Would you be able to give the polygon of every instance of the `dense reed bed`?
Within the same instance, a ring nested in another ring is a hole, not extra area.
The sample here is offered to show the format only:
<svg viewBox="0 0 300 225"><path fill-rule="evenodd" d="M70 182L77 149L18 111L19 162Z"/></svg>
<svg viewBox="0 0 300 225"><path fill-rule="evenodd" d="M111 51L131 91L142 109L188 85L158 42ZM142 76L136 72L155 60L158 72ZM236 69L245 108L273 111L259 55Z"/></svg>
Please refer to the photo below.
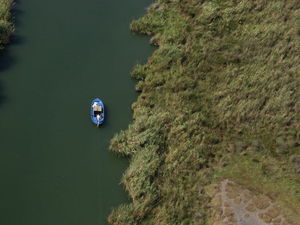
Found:
<svg viewBox="0 0 300 225"><path fill-rule="evenodd" d="M132 203L123 205L113 211L109 217L109 222L114 225L137 224L209 224L210 219L209 196L205 190L213 183L228 178L254 191L267 195L283 206L291 218L299 221L300 201L300 36L300 2L296 0L258 0L254 1L238 0L157 0L149 8L145 16L132 22L131 31L152 36L150 43L158 47L145 65L137 65L131 75L138 80L136 90L140 92L137 102L132 105L134 121L127 129L116 135L111 142L111 150L130 157L130 165L123 177L122 182L132 199Z"/></svg>

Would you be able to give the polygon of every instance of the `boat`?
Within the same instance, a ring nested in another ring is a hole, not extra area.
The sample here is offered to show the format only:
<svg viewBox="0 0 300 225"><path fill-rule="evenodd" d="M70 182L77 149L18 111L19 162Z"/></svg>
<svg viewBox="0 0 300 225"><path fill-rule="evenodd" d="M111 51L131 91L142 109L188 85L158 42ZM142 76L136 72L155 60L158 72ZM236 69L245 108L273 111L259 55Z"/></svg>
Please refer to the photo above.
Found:
<svg viewBox="0 0 300 225"><path fill-rule="evenodd" d="M98 98L96 98L92 100L90 110L90 114L92 122L98 126L101 124L103 124L105 118L104 115L104 103Z"/></svg>

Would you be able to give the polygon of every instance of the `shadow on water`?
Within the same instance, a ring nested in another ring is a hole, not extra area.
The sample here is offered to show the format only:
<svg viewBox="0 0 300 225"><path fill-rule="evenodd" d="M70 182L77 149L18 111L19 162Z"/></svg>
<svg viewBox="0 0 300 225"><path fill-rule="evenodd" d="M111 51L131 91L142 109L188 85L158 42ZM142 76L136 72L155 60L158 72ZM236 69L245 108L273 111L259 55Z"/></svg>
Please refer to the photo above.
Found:
<svg viewBox="0 0 300 225"><path fill-rule="evenodd" d="M0 81L0 106L6 101L6 97L3 93L3 85Z"/></svg>
<svg viewBox="0 0 300 225"><path fill-rule="evenodd" d="M4 49L0 51L0 78L3 72L10 69L16 62L16 58L12 56L10 48L14 46L23 44L25 42L23 37L15 33L11 35L10 42ZM13 22L16 29L20 24L19 18L24 12L16 7L17 6L12 7ZM2 81L0 80L0 106L7 101L8 97L5 95L4 90L4 85ZM15 1L16 5L19 1Z"/></svg>
<svg viewBox="0 0 300 225"><path fill-rule="evenodd" d="M9 49L7 45L6 48L0 52L0 76L3 74L1 73L9 69L15 62L14 58L10 55ZM7 101L7 97L4 93L4 85L2 81L0 79L0 106Z"/></svg>
<svg viewBox="0 0 300 225"><path fill-rule="evenodd" d="M18 0L14 0L14 4L12 10L13 24L14 22L15 27L19 27L21 25L21 21L20 19L22 14L23 16L24 12L24 11L19 9L20 1Z"/></svg>

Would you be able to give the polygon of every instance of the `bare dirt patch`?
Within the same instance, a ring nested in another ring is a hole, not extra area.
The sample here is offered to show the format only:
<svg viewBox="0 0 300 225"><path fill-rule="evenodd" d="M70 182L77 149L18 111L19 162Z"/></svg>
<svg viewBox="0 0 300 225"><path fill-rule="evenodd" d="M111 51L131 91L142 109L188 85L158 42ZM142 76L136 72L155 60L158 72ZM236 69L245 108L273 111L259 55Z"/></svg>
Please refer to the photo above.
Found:
<svg viewBox="0 0 300 225"><path fill-rule="evenodd" d="M289 218L277 204L268 197L260 194L255 193L227 179L222 181L213 188L215 188L211 203L212 209L212 224L215 225L299 225L299 222L293 221Z"/></svg>

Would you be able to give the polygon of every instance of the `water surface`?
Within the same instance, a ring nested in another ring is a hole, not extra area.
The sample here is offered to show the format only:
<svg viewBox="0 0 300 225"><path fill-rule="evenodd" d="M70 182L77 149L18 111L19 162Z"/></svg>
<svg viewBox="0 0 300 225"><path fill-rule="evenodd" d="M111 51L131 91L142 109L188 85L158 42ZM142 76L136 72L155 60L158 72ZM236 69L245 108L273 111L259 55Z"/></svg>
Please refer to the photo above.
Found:
<svg viewBox="0 0 300 225"><path fill-rule="evenodd" d="M137 63L144 61L151 51L147 38L130 34L129 24L132 19L141 16L150 2L146 0L88 0L84 1L74 0L27 0L17 2L16 15L17 29L12 43L0 58L0 192L1 196L0 207L0 224L7 225L98 225L106 224L106 218L112 208L127 200L127 196L120 184L121 175L127 166L127 161L116 156L108 151L109 141L116 132L127 127L131 119L130 104L135 101L134 83L129 76L130 69ZM89 120L89 104L93 97L101 97L107 106L107 120L105 125L98 130Z"/></svg>

